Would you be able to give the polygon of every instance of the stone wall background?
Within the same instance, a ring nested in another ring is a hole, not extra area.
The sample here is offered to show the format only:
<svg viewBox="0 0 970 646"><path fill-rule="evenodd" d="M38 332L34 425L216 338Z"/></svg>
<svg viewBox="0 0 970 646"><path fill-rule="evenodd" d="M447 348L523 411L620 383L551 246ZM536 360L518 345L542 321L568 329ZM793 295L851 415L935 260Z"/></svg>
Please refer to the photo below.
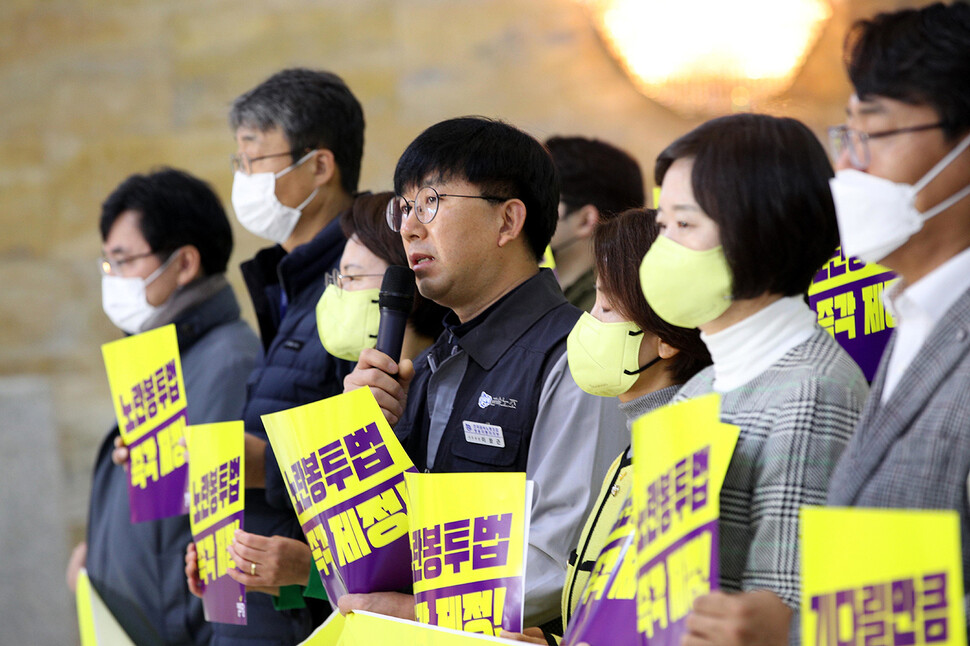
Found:
<svg viewBox="0 0 970 646"><path fill-rule="evenodd" d="M0 493L0 619L6 643L61 644L77 642L73 601L63 585L63 567L72 546L83 537L91 463L113 416L98 346L120 335L101 313L99 276L94 262L101 248L96 224L101 200L128 174L158 165L178 166L211 182L227 205L232 181L228 158L234 147L225 117L230 100L282 67L301 65L330 69L342 75L364 106L367 126L361 188L388 189L397 156L422 129L444 118L477 113L508 120L542 139L557 133L596 136L626 148L640 160L649 183L653 158L667 143L700 122L681 117L641 96L601 45L582 6L574 0L268 0L250 3L225 0L5 0L0 5L0 263ZM825 126L841 122L849 89L839 62L842 37L851 20L882 10L927 3L889 0L832 0L834 13L791 90L764 109L802 119L822 138ZM252 317L237 266L263 244L233 222L237 239L230 276L250 321ZM656 27L643 25L644 39Z"/></svg>

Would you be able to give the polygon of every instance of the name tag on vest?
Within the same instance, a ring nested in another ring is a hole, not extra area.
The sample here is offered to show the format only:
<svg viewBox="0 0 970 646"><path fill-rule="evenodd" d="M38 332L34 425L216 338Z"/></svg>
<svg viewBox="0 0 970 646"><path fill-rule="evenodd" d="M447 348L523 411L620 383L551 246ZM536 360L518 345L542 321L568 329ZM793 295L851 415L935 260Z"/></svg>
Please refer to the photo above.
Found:
<svg viewBox="0 0 970 646"><path fill-rule="evenodd" d="M467 442L481 445L504 448L505 444L504 435L501 427L483 423L467 421L463 421L464 434Z"/></svg>

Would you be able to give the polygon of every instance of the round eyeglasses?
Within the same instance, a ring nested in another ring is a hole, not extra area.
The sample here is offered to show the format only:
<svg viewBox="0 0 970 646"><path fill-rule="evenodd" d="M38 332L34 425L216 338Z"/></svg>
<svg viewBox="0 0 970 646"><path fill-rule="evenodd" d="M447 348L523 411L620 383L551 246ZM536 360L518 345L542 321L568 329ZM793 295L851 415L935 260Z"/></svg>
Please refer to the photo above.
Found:
<svg viewBox="0 0 970 646"><path fill-rule="evenodd" d="M845 125L833 126L828 129L829 140L832 153L835 160L839 159L848 150L851 166L858 170L867 170L871 161L868 140L881 138L905 133L918 132L933 129L942 128L945 123L938 123L908 127L870 133L850 128Z"/></svg>
<svg viewBox="0 0 970 646"><path fill-rule="evenodd" d="M103 256L98 259L98 265L102 275L108 275L121 276L123 266L137 260L155 255L160 255L161 252L149 251L144 253L113 259Z"/></svg>
<svg viewBox="0 0 970 646"><path fill-rule="evenodd" d="M389 226L394 232L399 232L403 223L413 210L419 222L426 225L433 220L437 212L440 199L452 197L462 198L479 199L496 202L501 202L515 198L491 195L474 195L440 194L431 186L425 186L418 191L413 201L408 200L402 196L396 196L389 201L386 211L386 218Z"/></svg>
<svg viewBox="0 0 970 646"><path fill-rule="evenodd" d="M286 156L290 156L294 159L299 151L295 150L253 157L250 157L244 153L238 153L230 155L230 161L233 172L242 172L247 175L252 174L252 164L258 161L271 158Z"/></svg>
<svg viewBox="0 0 970 646"><path fill-rule="evenodd" d="M335 268L326 274L325 282L325 286L334 285L341 289L347 289L353 286L353 281L364 278L373 277L383 277L384 273L376 274L360 274L346 275L342 274Z"/></svg>

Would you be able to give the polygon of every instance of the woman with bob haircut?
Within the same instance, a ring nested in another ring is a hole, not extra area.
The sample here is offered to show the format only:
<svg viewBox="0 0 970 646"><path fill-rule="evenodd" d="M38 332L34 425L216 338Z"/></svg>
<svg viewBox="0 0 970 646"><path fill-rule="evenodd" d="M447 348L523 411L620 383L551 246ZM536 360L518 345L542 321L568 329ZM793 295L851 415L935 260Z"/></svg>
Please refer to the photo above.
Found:
<svg viewBox="0 0 970 646"><path fill-rule="evenodd" d="M721 393L721 421L740 426L740 435L720 496L720 588L740 595L713 593L696 599L684 645L737 643L735 617L759 615L758 634L741 637L749 643L799 643L800 587L798 517L801 506L825 504L829 478L859 418L869 388L860 369L830 335L816 324L816 315L806 304L806 292L816 271L835 253L839 235L828 181L834 174L821 144L807 127L796 120L744 113L711 120L673 142L656 160L655 181L661 188L657 221L663 233L644 258L639 276L646 299L660 316L675 325L698 328L714 362L684 385L675 402L713 392Z"/></svg>
<svg viewBox="0 0 970 646"><path fill-rule="evenodd" d="M596 300L591 312L583 314L567 341L567 358L573 378L580 387L594 395L618 397L620 410L627 416L627 433L637 418L669 402L684 383L712 361L697 329L676 328L659 317L646 302L637 279L640 261L659 235L655 209L628 209L615 217L600 221L594 230L593 241L596 276ZM572 619L596 563L631 494L632 474L632 453L629 447L614 460L604 479L599 495L588 516L576 547L570 555L562 598L563 628ZM631 612L625 625L615 625L616 644L637 643L636 616ZM530 628L523 634L502 633L504 637L546 645L547 640L540 628ZM635 550L629 550L623 558L634 558Z"/></svg>

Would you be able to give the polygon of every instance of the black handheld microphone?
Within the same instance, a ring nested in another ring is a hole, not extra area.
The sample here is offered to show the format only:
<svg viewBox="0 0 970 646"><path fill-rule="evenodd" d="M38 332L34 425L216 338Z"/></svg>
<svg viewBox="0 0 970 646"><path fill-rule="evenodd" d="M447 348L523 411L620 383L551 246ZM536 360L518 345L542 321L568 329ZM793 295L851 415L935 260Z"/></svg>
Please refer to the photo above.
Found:
<svg viewBox="0 0 970 646"><path fill-rule="evenodd" d="M391 265L385 271L379 295L380 320L376 343L376 349L390 356L395 362L399 362L407 320L413 307L415 287L414 272L407 266Z"/></svg>

